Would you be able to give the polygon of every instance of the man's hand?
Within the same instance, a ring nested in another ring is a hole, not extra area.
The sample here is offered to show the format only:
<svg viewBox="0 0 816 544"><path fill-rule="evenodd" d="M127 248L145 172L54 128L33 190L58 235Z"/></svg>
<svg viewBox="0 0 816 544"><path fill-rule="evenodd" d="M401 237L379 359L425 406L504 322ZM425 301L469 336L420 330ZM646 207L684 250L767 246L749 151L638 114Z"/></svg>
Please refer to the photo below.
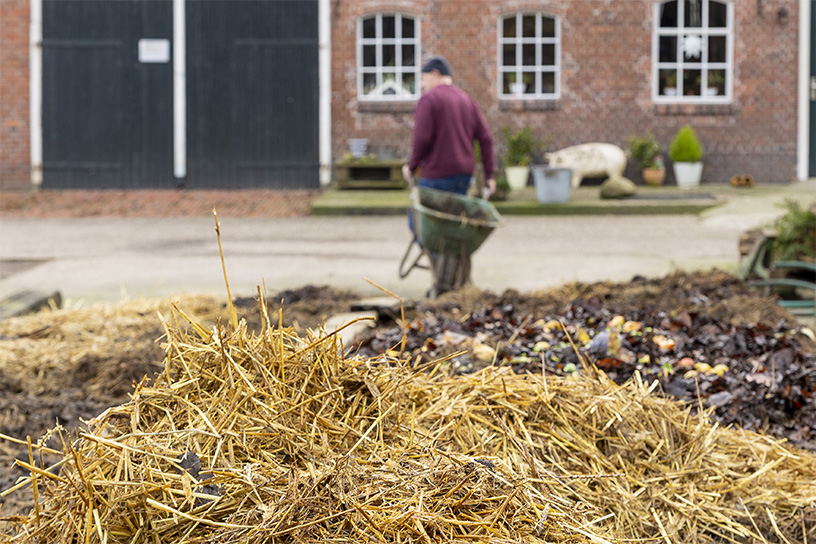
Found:
<svg viewBox="0 0 816 544"><path fill-rule="evenodd" d="M494 178L488 178L485 183L485 187L487 190L487 195L488 197L494 194L496 190L496 183Z"/></svg>
<svg viewBox="0 0 816 544"><path fill-rule="evenodd" d="M412 172L408 164L407 163L402 166L402 175L404 179L409 185L413 186L413 177Z"/></svg>

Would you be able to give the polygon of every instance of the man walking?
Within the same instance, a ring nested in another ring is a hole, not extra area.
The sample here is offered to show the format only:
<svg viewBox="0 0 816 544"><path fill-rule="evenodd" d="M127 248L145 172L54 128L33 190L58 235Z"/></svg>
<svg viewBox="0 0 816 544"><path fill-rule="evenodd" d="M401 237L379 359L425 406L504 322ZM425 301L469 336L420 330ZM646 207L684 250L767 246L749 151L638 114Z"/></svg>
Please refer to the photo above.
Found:
<svg viewBox="0 0 816 544"><path fill-rule="evenodd" d="M476 102L462 90L453 85L451 68L447 60L439 55L429 59L422 68L421 83L423 94L417 103L411 153L408 162L402 168L402 175L408 183L413 183L414 172L420 167L419 187L445 191L465 195L468 191L476 163L474 141L479 143L486 184L486 195L495 192L493 138ZM433 269L434 284L429 294L434 296L460 288L470 280L470 255L458 255L454 253L437 253L429 252ZM413 215L409 213L409 227L413 230Z"/></svg>
<svg viewBox="0 0 816 544"><path fill-rule="evenodd" d="M417 103L411 153L408 163L401 170L406 181L411 182L414 171L421 166L419 186L462 194L466 194L475 168L474 140L479 142L487 188L490 193L495 192L493 138L476 102L462 90L453 85L451 68L447 60L439 55L429 59L422 68L421 83L423 94Z"/></svg>

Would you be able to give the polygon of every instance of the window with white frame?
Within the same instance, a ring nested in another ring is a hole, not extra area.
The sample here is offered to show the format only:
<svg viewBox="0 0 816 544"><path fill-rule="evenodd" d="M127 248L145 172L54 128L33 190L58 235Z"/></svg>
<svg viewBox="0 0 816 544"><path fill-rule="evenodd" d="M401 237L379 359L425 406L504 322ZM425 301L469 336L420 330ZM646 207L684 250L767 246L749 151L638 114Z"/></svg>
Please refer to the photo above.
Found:
<svg viewBox="0 0 816 544"><path fill-rule="evenodd" d="M733 11L731 2L711 0L674 0L656 3L653 45L653 91L656 102L727 102L731 100L733 69Z"/></svg>
<svg viewBox="0 0 816 544"><path fill-rule="evenodd" d="M358 22L357 56L358 78L358 92L361 99L380 100L402 100L418 98L420 89L420 41L418 20L410 16L399 14L377 14L361 18Z"/></svg>
<svg viewBox="0 0 816 544"><path fill-rule="evenodd" d="M499 94L500 98L552 99L558 97L560 90L560 31L558 19L541 13L516 13L499 18L499 45L498 50Z"/></svg>

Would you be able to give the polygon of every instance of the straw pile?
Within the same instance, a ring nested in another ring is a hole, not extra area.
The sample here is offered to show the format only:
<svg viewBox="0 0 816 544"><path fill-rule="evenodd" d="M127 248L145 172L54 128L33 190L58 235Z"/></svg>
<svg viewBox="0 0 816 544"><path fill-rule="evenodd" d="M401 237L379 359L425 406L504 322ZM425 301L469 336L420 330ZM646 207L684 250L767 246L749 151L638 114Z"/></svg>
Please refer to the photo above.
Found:
<svg viewBox="0 0 816 544"><path fill-rule="evenodd" d="M140 383L128 403L109 409L89 423L90 431L71 438L56 428L64 446L59 463L45 470L36 468L40 447L30 446L30 462L20 462L32 475L18 485L33 484L37 507L19 523L14 542L149 543L374 542L617 542L628 538L667 542L816 542L816 457L755 434L722 429L657 396L637 381L620 388L599 373L576 380L515 374L493 366L473 375L444 376L442 362L344 359L336 335L295 336L291 329L272 328L262 307L267 327L262 334L249 334L243 324L229 329L167 322L166 367L153 384Z"/></svg>

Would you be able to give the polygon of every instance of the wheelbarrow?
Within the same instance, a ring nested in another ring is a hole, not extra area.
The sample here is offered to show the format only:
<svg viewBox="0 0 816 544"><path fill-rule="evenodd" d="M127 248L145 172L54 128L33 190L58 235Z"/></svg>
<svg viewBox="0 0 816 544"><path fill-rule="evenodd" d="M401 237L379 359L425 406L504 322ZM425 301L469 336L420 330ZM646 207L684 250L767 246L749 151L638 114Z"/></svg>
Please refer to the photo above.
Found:
<svg viewBox="0 0 816 544"><path fill-rule="evenodd" d="M766 230L756 233L756 237L747 253L740 263L739 274L749 287L760 289L763 294L768 295L774 294L778 296L778 304L785 308L795 316L803 318L816 317L816 263L796 260L774 260L772 253L773 244L778 234L770 229ZM750 235L746 240L751 241Z"/></svg>
<svg viewBox="0 0 816 544"><path fill-rule="evenodd" d="M430 270L433 278L433 285L428 295L434 297L448 291L459 289L470 279L470 257L482 244L500 222L501 216L491 202L481 199L427 188L413 187L411 191L411 207L413 236L401 261L399 271L400 277L404 278L415 268Z"/></svg>

